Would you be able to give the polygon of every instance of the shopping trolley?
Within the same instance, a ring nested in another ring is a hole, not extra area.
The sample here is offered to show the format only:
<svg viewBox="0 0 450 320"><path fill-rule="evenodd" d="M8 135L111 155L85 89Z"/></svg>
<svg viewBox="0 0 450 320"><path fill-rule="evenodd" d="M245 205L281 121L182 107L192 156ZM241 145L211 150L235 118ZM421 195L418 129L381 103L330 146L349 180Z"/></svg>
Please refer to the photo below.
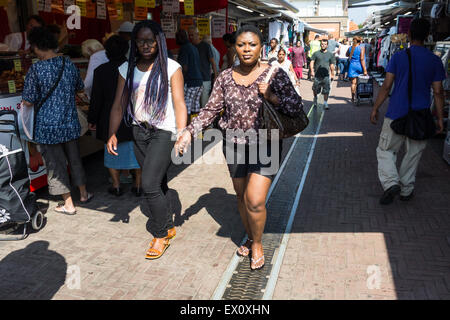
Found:
<svg viewBox="0 0 450 320"><path fill-rule="evenodd" d="M356 101L356 105L360 106L361 102L366 101L373 105L373 77L369 75L365 76L364 75L360 75L357 79Z"/></svg>
<svg viewBox="0 0 450 320"><path fill-rule="evenodd" d="M33 230L38 230L42 228L44 220L43 212L39 211L36 202L36 197L34 193L30 192L30 180L28 172L28 166L20 137L17 112L13 110L0 111L0 232L4 233L8 233L16 231L23 225L23 232L22 236L9 236L4 238L0 238L0 240L23 240L27 235L27 225L30 224Z"/></svg>

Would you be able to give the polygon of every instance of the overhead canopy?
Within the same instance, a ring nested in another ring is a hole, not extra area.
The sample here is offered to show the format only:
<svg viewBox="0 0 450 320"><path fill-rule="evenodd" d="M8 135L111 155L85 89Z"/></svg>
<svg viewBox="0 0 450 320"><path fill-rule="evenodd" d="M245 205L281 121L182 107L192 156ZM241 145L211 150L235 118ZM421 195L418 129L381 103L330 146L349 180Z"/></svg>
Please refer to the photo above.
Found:
<svg viewBox="0 0 450 320"><path fill-rule="evenodd" d="M411 14L418 10L416 7L418 0L410 0L408 1L395 1L395 3L387 2L384 4L391 3L390 7L388 8L375 11L365 20L363 24L363 28L349 32L345 33L346 36L363 35L371 34L371 32L375 32L380 28L389 28L395 24L398 16L400 15ZM365 1L358 1L361 2L367 2Z"/></svg>
<svg viewBox="0 0 450 320"><path fill-rule="evenodd" d="M416 5L414 4L420 1L414 0L401 0L403 1L395 0L388 0L386 1L380 0L376 2L365 0L348 0L349 8L367 7L374 6L383 6L393 4L397 6L408 7L406 6Z"/></svg>

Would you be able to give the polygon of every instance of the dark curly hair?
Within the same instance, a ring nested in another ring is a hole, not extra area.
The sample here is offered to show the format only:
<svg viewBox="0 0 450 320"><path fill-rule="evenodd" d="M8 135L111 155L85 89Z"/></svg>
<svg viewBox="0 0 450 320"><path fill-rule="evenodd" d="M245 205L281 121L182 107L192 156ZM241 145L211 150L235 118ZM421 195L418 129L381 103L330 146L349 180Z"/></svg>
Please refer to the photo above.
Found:
<svg viewBox="0 0 450 320"><path fill-rule="evenodd" d="M104 45L105 51L106 51L106 55L110 61L125 61L126 59L126 55L128 51L129 47L128 43L125 39L120 36L116 35L113 35L107 39Z"/></svg>
<svg viewBox="0 0 450 320"><path fill-rule="evenodd" d="M254 34L257 35L260 41L261 45L263 44L264 40L263 36L260 30L256 27L252 25L243 25L236 33L235 38L236 40L239 36L240 35L244 33L249 32Z"/></svg>
<svg viewBox="0 0 450 320"><path fill-rule="evenodd" d="M37 47L38 49L43 51L54 50L58 48L58 41L55 36L48 28L44 27L37 27L32 29L28 36L28 39L31 47Z"/></svg>

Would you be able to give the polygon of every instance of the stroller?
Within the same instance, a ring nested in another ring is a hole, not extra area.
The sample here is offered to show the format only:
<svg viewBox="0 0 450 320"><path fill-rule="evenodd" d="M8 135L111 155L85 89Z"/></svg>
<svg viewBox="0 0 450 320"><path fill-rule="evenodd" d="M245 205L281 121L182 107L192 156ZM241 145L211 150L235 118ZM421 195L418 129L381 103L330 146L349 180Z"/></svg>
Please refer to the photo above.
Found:
<svg viewBox="0 0 450 320"><path fill-rule="evenodd" d="M357 79L356 101L356 105L359 106L363 100L368 101L373 107L373 77L369 75L368 76L360 75Z"/></svg>
<svg viewBox="0 0 450 320"><path fill-rule="evenodd" d="M19 237L12 237L0 238L0 240L23 240L27 235L27 224L31 224L32 229L37 231L42 228L44 220L43 214L37 207L35 194L30 192L30 179L28 173L28 167L19 132L17 111L0 111L0 231L17 230L23 225L23 234Z"/></svg>

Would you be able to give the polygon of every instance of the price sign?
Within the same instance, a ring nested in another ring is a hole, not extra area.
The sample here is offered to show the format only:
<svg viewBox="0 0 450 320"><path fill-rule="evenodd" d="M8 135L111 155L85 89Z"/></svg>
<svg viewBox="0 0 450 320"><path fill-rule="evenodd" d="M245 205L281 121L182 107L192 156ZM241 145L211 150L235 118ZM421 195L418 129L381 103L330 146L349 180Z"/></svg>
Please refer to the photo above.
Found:
<svg viewBox="0 0 450 320"><path fill-rule="evenodd" d="M202 18L198 18L197 21L197 26L199 33L200 38L201 38L205 35L210 35L210 26L209 19Z"/></svg>
<svg viewBox="0 0 450 320"><path fill-rule="evenodd" d="M97 0L97 18L105 20L106 18L106 5L105 0Z"/></svg>
<svg viewBox="0 0 450 320"><path fill-rule="evenodd" d="M16 93L16 87L15 82L14 80L10 80L9 79L8 84L9 93Z"/></svg>
<svg viewBox="0 0 450 320"><path fill-rule="evenodd" d="M123 3L117 2L116 4L117 16L117 20L123 20Z"/></svg>
<svg viewBox="0 0 450 320"><path fill-rule="evenodd" d="M135 20L146 20L147 18L148 8L144 7L135 7Z"/></svg>
<svg viewBox="0 0 450 320"><path fill-rule="evenodd" d="M155 8L156 6L156 1L154 0L135 0L135 6L149 8Z"/></svg>
<svg viewBox="0 0 450 320"><path fill-rule="evenodd" d="M185 16L186 15L194 15L194 0L185 0L184 3Z"/></svg>
<svg viewBox="0 0 450 320"><path fill-rule="evenodd" d="M179 13L180 9L179 0L162 0L163 12L168 13Z"/></svg>
<svg viewBox="0 0 450 320"><path fill-rule="evenodd" d="M76 3L76 4L80 9L80 16L85 17L86 17L87 11L87 7L86 0L77 0Z"/></svg>
<svg viewBox="0 0 450 320"><path fill-rule="evenodd" d="M17 59L15 60L14 61L14 66L16 71L19 72L22 70L21 62L22 61Z"/></svg>

